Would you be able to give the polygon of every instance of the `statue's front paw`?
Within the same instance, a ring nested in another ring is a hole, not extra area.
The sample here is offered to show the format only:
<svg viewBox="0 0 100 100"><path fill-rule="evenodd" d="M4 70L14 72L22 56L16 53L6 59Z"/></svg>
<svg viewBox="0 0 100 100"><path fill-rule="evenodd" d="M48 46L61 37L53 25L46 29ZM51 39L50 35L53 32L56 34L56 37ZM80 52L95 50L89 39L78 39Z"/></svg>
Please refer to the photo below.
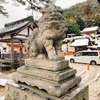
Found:
<svg viewBox="0 0 100 100"><path fill-rule="evenodd" d="M59 60L61 59L57 56L59 55L56 55L49 58L51 60Z"/></svg>

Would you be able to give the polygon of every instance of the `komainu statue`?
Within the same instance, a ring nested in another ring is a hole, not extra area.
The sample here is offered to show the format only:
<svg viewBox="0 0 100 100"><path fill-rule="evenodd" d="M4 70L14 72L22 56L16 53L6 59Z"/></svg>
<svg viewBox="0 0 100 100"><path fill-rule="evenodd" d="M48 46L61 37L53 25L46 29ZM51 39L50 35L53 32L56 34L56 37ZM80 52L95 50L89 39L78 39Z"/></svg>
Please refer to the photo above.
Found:
<svg viewBox="0 0 100 100"><path fill-rule="evenodd" d="M43 15L42 16L39 20L38 24L38 28L34 29L33 33L29 36L27 41L26 42L26 48L29 52L31 58L32 57L38 59L45 59L58 60L63 58L63 55L61 53L61 46L64 38L66 37L67 25L66 19L64 18L62 14L62 10L61 8L54 5L49 5L49 6L41 11Z"/></svg>

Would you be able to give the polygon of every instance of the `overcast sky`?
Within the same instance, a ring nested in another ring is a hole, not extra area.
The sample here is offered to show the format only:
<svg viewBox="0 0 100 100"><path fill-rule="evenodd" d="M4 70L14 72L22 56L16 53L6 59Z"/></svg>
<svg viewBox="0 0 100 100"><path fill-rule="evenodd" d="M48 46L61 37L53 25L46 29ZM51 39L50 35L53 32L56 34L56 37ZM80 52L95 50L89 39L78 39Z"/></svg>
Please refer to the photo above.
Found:
<svg viewBox="0 0 100 100"><path fill-rule="evenodd" d="M31 13L32 11L29 12L24 9L27 7L21 6L16 7L11 4L6 4L5 7L9 13L9 17L7 18L0 14L0 29L3 28L5 23L7 23L15 21L26 17L30 15L31 15ZM63 8L67 8L78 3L80 3L84 1L87 1L85 0L57 0L56 3L57 6L59 6ZM33 15L37 18L39 18L39 17L38 13L36 13Z"/></svg>

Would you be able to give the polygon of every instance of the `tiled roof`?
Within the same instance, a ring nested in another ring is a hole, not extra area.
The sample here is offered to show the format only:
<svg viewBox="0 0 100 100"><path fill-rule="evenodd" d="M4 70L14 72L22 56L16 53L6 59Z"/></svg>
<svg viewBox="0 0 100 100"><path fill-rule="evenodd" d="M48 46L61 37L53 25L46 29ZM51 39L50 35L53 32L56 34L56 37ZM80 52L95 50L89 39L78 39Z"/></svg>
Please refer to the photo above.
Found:
<svg viewBox="0 0 100 100"><path fill-rule="evenodd" d="M9 33L17 30L29 24L30 23L32 23L32 16L25 18L20 20L9 23L6 23L4 27L5 28L0 29L0 34L7 33Z"/></svg>
<svg viewBox="0 0 100 100"><path fill-rule="evenodd" d="M100 28L97 26L92 27L85 28L80 32L88 32L92 31L96 31Z"/></svg>
<svg viewBox="0 0 100 100"><path fill-rule="evenodd" d="M0 34L3 33L5 33L13 31L22 27L28 24L30 22L28 21L24 21L26 22L21 22L17 24L7 26L0 30Z"/></svg>
<svg viewBox="0 0 100 100"><path fill-rule="evenodd" d="M89 40L90 39L84 39L86 38L82 39L78 39L73 42L71 42L73 43L69 45L73 47L82 46L88 46Z"/></svg>

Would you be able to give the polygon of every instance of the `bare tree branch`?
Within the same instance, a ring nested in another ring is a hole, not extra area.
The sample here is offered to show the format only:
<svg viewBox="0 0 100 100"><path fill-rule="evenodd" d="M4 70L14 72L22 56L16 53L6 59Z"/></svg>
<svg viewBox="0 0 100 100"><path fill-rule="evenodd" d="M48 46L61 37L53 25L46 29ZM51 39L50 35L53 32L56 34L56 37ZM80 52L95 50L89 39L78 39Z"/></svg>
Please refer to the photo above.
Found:
<svg viewBox="0 0 100 100"><path fill-rule="evenodd" d="M2 5L2 4L6 4L9 3L5 0L0 0L0 14L2 14L7 17L8 17L8 12L6 12L6 10Z"/></svg>
<svg viewBox="0 0 100 100"><path fill-rule="evenodd" d="M16 4L17 1L18 3L24 5L28 4L27 10L31 10L30 9L37 11L38 10L39 11L44 8L44 7L49 5L50 4L55 3L56 0L11 0L15 3L12 5ZM4 8L5 7L1 4L8 3L7 0L0 0L0 14L4 14L3 15L8 17L8 14ZM9 2L10 2L10 1L9 0Z"/></svg>

